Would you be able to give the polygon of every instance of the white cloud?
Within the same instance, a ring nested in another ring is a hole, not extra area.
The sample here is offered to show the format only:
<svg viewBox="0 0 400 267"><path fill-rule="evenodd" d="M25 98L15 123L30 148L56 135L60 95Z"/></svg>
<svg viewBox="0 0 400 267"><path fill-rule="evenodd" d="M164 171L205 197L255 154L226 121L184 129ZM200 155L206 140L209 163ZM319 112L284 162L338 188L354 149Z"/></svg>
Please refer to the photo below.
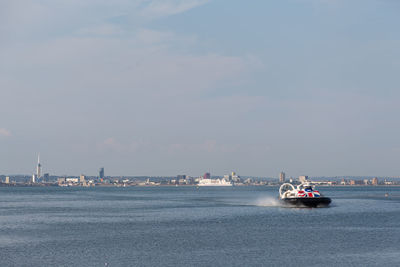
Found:
<svg viewBox="0 0 400 267"><path fill-rule="evenodd" d="M82 28L80 29L76 32L78 36L109 36L120 35L126 33L122 28L112 24L103 24L98 26Z"/></svg>
<svg viewBox="0 0 400 267"><path fill-rule="evenodd" d="M107 138L101 142L97 144L97 148L100 150L108 150L119 151L119 152L124 150L125 149L124 146L117 141L116 138L112 137L108 137L110 138Z"/></svg>
<svg viewBox="0 0 400 267"><path fill-rule="evenodd" d="M58 35L68 33L75 32L79 30L94 27L101 27L97 30L101 33L107 33L114 30L110 28L107 22L116 18L124 20L124 23L129 24L130 28L139 26L147 21L178 14L207 3L210 0L119 0L111 1L93 0L71 1L50 1L10 0L0 1L0 32L14 38L26 38L35 39L42 35L54 34Z"/></svg>
<svg viewBox="0 0 400 267"><path fill-rule="evenodd" d="M29 91L36 88L43 92L50 90L62 91L66 90L71 91L83 90L87 93L103 92L112 88L116 91L123 90L129 90L132 94L139 93L149 95L166 95L187 94L216 87L218 83L231 82L230 78L238 77L250 68L253 61L246 58L213 54L195 54L181 53L175 49L176 45L186 46L186 42L191 46L191 41L181 37L172 38L172 34L139 29L140 34L136 37L126 40L95 37L73 37L59 39L39 44L10 48L3 57L3 62L7 62L7 68L3 71L10 73L9 77L21 75L32 78L38 83L25 82L23 86ZM16 82L20 83L16 77Z"/></svg>
<svg viewBox="0 0 400 267"><path fill-rule="evenodd" d="M206 155L210 153L221 155L233 153L250 153L265 152L269 150L269 147L251 144L230 144L226 143L222 140L218 141L214 139L206 139L201 142L195 143L191 142L183 143L179 143L171 142L163 144L156 144L151 142L147 142L135 140L127 140L123 142L114 137L109 137L96 144L96 147L99 152L105 153L126 154L138 152L144 152L146 153L153 152L158 155L175 156L190 155L188 154Z"/></svg>
<svg viewBox="0 0 400 267"><path fill-rule="evenodd" d="M163 1L151 1L148 5L144 7L141 13L144 17L152 18L156 18L161 17L182 13L186 11L207 3L210 0L165 0Z"/></svg>
<svg viewBox="0 0 400 267"><path fill-rule="evenodd" d="M99 152L106 153L111 152L119 154L124 153L131 153L136 152L140 150L146 150L148 151L154 149L154 145L139 140L127 142L123 142L119 141L116 137L109 137L100 142L96 143L96 147Z"/></svg>
<svg viewBox="0 0 400 267"><path fill-rule="evenodd" d="M29 94L37 90L45 94L50 90L59 92L64 90L77 91L82 89L88 93L94 93L112 88L117 91L121 89L158 96L197 92L217 85L241 74L252 64L248 58L221 55L213 53L190 53L189 51L201 44L195 36L178 35L170 31L157 31L144 27L142 23L136 20L137 15L146 18L158 18L181 13L209 2L208 0L116 0L116 2L87 0L83 1L39 1L34 3L24 0L3 2L2 6L9 11L7 18L3 18L8 28L29 39L36 34L34 30L43 32L47 37L40 36L38 40L27 40L18 44L0 44L0 52L4 68L0 69L8 78L4 85L10 88L19 87L13 94L23 91ZM134 18L123 23L112 23L108 20L116 16L126 16ZM33 79L29 81L24 78L21 82L20 76ZM90 14L83 11L90 8Z"/></svg>
<svg viewBox="0 0 400 267"><path fill-rule="evenodd" d="M0 136L6 137L10 137L12 135L10 131L6 129L2 128L0 128Z"/></svg>

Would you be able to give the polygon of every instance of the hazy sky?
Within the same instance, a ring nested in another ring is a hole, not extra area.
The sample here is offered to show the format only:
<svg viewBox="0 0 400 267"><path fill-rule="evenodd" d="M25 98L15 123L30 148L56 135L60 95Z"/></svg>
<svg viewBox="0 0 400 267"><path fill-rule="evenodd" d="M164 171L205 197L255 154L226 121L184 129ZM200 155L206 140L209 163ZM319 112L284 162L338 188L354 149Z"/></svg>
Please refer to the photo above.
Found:
<svg viewBox="0 0 400 267"><path fill-rule="evenodd" d="M32 173L35 168L37 153L40 152L44 171L53 174L80 174L95 175L99 167L105 166L106 175L199 175L207 171L219 176L234 170L240 175L275 176L283 169L288 176L309 175L365 175L400 176L400 30L400 1L392 0L240 0L1 0L0 6L0 174Z"/></svg>

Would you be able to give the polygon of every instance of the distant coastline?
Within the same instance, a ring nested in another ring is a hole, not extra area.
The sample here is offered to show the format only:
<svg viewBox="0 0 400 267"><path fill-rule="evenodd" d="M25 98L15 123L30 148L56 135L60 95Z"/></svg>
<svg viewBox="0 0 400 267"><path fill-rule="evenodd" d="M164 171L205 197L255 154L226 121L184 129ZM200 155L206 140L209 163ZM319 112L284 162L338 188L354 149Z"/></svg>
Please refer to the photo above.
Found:
<svg viewBox="0 0 400 267"><path fill-rule="evenodd" d="M184 175L179 175L175 177L126 176L110 176L102 178L91 176L50 176L42 177L33 183L29 175L0 175L0 187L134 187L132 186L141 187L173 186L197 187L203 176L196 177L192 177ZM375 186L400 186L400 178L396 177L363 177L346 176L342 177L306 177L317 186L335 186L340 187L349 186L353 186L357 187L366 186L370 187ZM234 174L233 179L230 175L221 176L214 176L208 179L224 179L229 180L235 186L278 186L283 183L276 178L254 177L241 177ZM291 178L287 180L296 183L300 181L296 179Z"/></svg>

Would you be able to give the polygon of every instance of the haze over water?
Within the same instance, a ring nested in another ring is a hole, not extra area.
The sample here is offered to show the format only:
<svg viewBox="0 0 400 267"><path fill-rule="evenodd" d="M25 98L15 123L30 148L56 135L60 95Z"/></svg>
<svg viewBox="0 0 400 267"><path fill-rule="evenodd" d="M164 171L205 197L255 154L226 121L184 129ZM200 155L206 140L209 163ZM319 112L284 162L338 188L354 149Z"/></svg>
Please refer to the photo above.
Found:
<svg viewBox="0 0 400 267"><path fill-rule="evenodd" d="M333 199L332 207L315 209L282 207L276 200L277 188L265 187L202 188L188 187L71 188L0 188L0 266L105 266L202 266L296 266L303 264L310 266L400 266L400 187L352 187L318 188Z"/></svg>

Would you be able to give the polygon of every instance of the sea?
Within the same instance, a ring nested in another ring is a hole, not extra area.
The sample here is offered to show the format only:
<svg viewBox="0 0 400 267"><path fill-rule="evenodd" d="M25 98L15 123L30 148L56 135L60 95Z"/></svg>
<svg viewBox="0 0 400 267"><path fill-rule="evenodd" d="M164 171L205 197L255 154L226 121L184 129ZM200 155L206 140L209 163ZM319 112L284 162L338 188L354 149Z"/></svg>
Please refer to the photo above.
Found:
<svg viewBox="0 0 400 267"><path fill-rule="evenodd" d="M318 187L319 191L333 199L329 208L297 208L282 206L277 199L278 188L265 186L201 187L178 186L174 187L94 187L90 188L68 187L0 187L0 266L302 266L400 266L400 187L359 186L347 187Z"/></svg>

